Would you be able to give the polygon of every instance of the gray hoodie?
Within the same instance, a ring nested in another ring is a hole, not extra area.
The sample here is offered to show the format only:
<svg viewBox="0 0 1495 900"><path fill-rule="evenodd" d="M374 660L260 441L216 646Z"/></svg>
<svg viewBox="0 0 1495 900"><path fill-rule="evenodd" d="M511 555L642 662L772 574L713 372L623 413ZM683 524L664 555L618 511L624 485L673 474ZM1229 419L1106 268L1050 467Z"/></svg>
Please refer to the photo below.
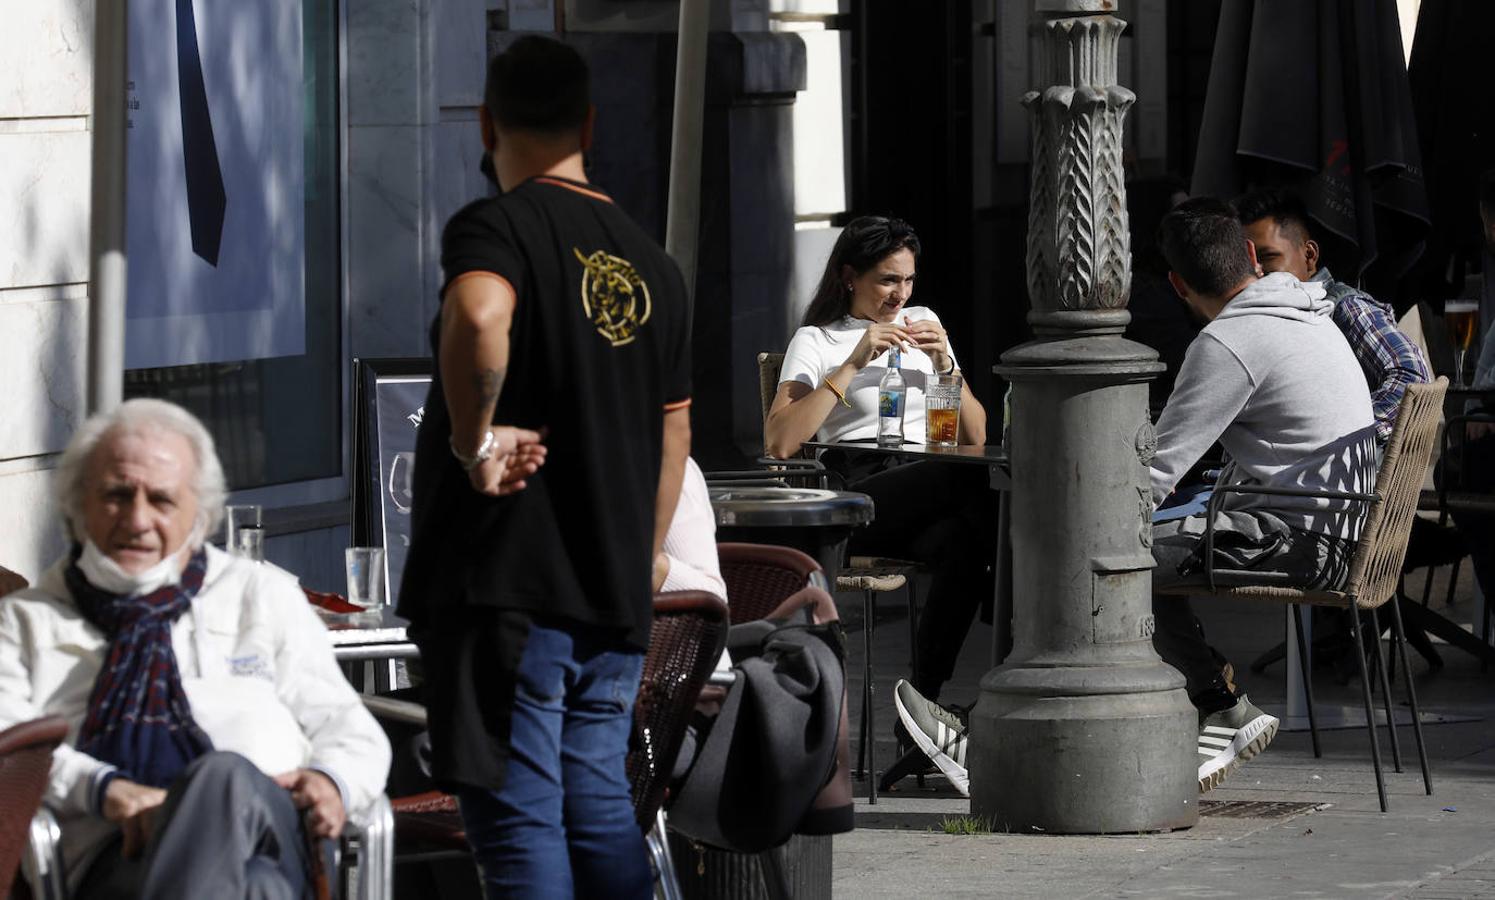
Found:
<svg viewBox="0 0 1495 900"><path fill-rule="evenodd" d="M1334 305L1320 284L1298 282L1290 273L1273 273L1257 280L1236 295L1190 345L1173 392L1159 420L1157 452L1150 471L1154 504L1171 494L1179 479L1219 439L1231 460L1219 483L1362 491L1371 490L1378 461L1370 395L1359 364L1330 315ZM1272 496L1228 495L1224 501L1226 509L1256 509L1271 512L1291 527L1352 539L1357 537L1363 504Z"/></svg>

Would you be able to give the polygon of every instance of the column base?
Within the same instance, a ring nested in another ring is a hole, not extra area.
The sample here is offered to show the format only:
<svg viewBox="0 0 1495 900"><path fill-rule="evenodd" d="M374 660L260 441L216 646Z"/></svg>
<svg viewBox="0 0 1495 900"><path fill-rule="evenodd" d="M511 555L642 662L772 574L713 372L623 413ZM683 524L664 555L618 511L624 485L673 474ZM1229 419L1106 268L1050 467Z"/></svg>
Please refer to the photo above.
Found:
<svg viewBox="0 0 1495 900"><path fill-rule="evenodd" d="M1194 826L1198 818L1197 750L1198 716L1182 688L1182 677L1161 662L1134 665L1048 668L1002 667L983 678L981 698L972 712L968 747L972 814L990 818L994 830L1017 833L1099 834L1163 831ZM1150 681L1152 689L1136 689ZM1046 682L1052 690L1035 687Z"/></svg>

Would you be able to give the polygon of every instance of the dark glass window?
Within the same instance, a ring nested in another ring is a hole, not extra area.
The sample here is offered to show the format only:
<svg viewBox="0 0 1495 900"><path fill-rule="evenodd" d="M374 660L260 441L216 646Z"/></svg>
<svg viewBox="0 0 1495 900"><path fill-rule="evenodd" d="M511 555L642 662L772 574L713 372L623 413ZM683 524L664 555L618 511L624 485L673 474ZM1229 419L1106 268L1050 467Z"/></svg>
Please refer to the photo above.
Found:
<svg viewBox="0 0 1495 900"><path fill-rule="evenodd" d="M339 476L342 468L341 427L341 279L339 77L339 4L325 0L307 0L303 3L304 153L304 217L305 351L302 355L126 371L126 397L157 397L179 403L201 418L214 436L231 490Z"/></svg>

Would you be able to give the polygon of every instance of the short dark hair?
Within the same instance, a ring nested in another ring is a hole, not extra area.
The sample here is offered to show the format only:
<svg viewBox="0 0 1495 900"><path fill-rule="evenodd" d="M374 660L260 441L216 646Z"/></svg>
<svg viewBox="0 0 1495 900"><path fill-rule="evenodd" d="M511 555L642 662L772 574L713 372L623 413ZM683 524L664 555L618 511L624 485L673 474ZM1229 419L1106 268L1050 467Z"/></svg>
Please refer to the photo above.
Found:
<svg viewBox="0 0 1495 900"><path fill-rule="evenodd" d="M1483 172L1479 180L1478 194L1480 209L1488 217L1495 218L1495 167Z"/></svg>
<svg viewBox="0 0 1495 900"><path fill-rule="evenodd" d="M553 39L536 35L526 35L490 60L483 103L496 124L507 130L523 130L549 135L558 135L580 129L586 121L590 108L589 75L587 64L575 49Z"/></svg>
<svg viewBox="0 0 1495 900"><path fill-rule="evenodd" d="M891 255L903 249L909 250L917 261L921 251L920 241L913 228L902 219L879 216L863 216L852 221L845 226L833 247L816 290L802 320L803 326L825 326L850 313L850 292L846 290L841 272L842 266L848 266L859 275L864 273Z"/></svg>
<svg viewBox="0 0 1495 900"><path fill-rule="evenodd" d="M1243 226L1268 218L1275 220L1282 231L1295 240L1302 242L1312 238L1312 227L1307 209L1300 196L1294 192L1279 188L1267 188L1251 192L1235 200L1233 204Z"/></svg>
<svg viewBox="0 0 1495 900"><path fill-rule="evenodd" d="M1218 297L1252 275L1254 270L1247 249L1243 227L1233 206L1214 198L1200 197L1185 201L1164 216L1158 231L1158 243L1170 268L1180 276L1189 287L1206 296Z"/></svg>

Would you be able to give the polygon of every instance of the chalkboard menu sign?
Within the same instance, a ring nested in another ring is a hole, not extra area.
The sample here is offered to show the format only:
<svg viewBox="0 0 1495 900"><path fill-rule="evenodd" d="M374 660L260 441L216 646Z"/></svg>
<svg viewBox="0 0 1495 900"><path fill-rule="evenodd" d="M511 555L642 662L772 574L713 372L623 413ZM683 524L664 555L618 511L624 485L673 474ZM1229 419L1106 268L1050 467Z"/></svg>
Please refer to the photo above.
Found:
<svg viewBox="0 0 1495 900"><path fill-rule="evenodd" d="M355 462L357 474L353 499L354 543L360 546L381 546L385 548L386 582L391 600L396 598L410 541L410 514L413 468L417 432L432 377L432 360L425 358L372 358L354 360L355 407L357 419L355 431Z"/></svg>

